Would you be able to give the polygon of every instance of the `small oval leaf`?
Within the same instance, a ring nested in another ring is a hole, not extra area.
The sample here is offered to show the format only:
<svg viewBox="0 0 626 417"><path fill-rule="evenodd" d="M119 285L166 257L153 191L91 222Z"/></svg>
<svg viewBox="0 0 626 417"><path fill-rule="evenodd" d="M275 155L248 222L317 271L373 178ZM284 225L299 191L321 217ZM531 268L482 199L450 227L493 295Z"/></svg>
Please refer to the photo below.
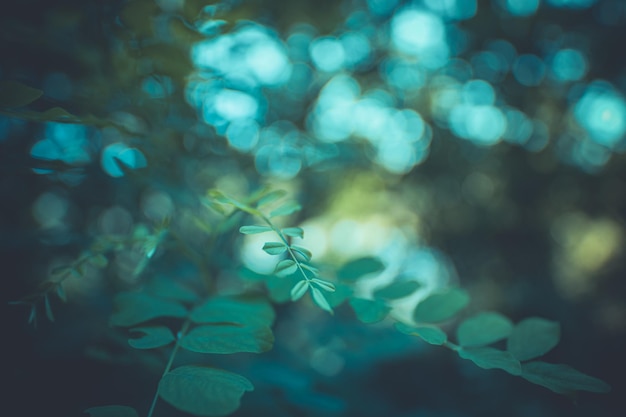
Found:
<svg viewBox="0 0 626 417"><path fill-rule="evenodd" d="M160 317L167 317L182 318L187 315L187 309L181 304L177 302L169 300L163 300L144 293L134 292L124 292L117 295L114 299L114 312L110 319L110 323L115 326L130 327Z"/></svg>
<svg viewBox="0 0 626 417"><path fill-rule="evenodd" d="M587 375L567 365L559 364L552 364L539 361L522 364L522 377L531 382L540 385L560 394L565 394L576 391L586 391L598 393L608 393L611 389L610 385L599 379Z"/></svg>
<svg viewBox="0 0 626 417"><path fill-rule="evenodd" d="M337 273L338 278L344 281L353 282L366 275L373 273L382 271L385 267L379 259L372 257L363 257L350 261L342 266Z"/></svg>
<svg viewBox="0 0 626 417"><path fill-rule="evenodd" d="M419 337L423 340L430 344L437 345L443 345L447 341L447 337L446 333L439 328L435 326L412 326L399 322L395 324L395 328L402 333L413 336Z"/></svg>
<svg viewBox="0 0 626 417"><path fill-rule="evenodd" d="M308 262L312 259L312 254L308 249L301 246L295 245L291 245L291 248L298 256L299 254L303 261Z"/></svg>
<svg viewBox="0 0 626 417"><path fill-rule="evenodd" d="M321 289L328 292L335 292L336 289L334 284L328 281L316 278L312 278L314 279L311 279L311 282L315 284Z"/></svg>
<svg viewBox="0 0 626 417"><path fill-rule="evenodd" d="M279 255L283 253L287 250L287 246L284 243L280 242L266 242L263 247L262 249L267 253L271 255Z"/></svg>
<svg viewBox="0 0 626 417"><path fill-rule="evenodd" d="M298 203L294 201L290 201L279 207L271 212L270 211L269 217L271 218L279 216L286 216L298 211L302 208Z"/></svg>
<svg viewBox="0 0 626 417"><path fill-rule="evenodd" d="M388 299L398 299L406 297L410 295L417 290L420 286L419 282L413 281L396 281L384 287L379 289L374 292L374 296L377 298Z"/></svg>
<svg viewBox="0 0 626 417"><path fill-rule="evenodd" d="M513 327L511 320L501 314L493 312L486 312L478 314L463 321L459 326L457 330L457 338L460 345L466 347L475 347L488 345L494 343L507 337L511 334Z"/></svg>
<svg viewBox="0 0 626 417"><path fill-rule="evenodd" d="M361 322L369 324L379 322L385 318L390 310L390 307L380 300L371 300L359 298L351 298L349 302L357 317Z"/></svg>
<svg viewBox="0 0 626 417"><path fill-rule="evenodd" d="M244 226L240 227L239 232L243 234L257 234L272 231L272 228L268 226L260 225L247 225L249 226Z"/></svg>
<svg viewBox="0 0 626 417"><path fill-rule="evenodd" d="M291 300L295 302L299 299L305 294L309 287L309 282L306 280L301 280L293 287L290 294L291 296Z"/></svg>
<svg viewBox="0 0 626 417"><path fill-rule="evenodd" d="M523 320L514 327L512 332L507 341L507 350L516 358L521 361L524 361L536 358L545 354L557 345L560 339L560 327L559 323L536 317L532 317Z"/></svg>
<svg viewBox="0 0 626 417"><path fill-rule="evenodd" d="M224 325L207 325L195 327L180 339L180 346L190 351L201 353L229 354L242 352L255 353L261 353L271 349L274 342L274 337L270 328L266 326L245 326L222 324Z"/></svg>
<svg viewBox="0 0 626 417"><path fill-rule="evenodd" d="M129 330L134 333L139 333L142 335L137 338L132 338L128 340L129 344L136 349L151 349L165 346L175 341L175 338L170 329L164 326L148 326L144 327L140 327Z"/></svg>
<svg viewBox="0 0 626 417"><path fill-rule="evenodd" d="M302 238L300 239L304 238L304 232L302 228L298 227L288 227L290 228L286 228L282 229L282 233L288 236Z"/></svg>
<svg viewBox="0 0 626 417"><path fill-rule="evenodd" d="M238 374L218 369L192 365L178 367L164 375L159 384L158 393L164 400L179 410L201 416L224 416L232 413L239 408L241 398L246 391L251 391L255 389L248 379Z"/></svg>
<svg viewBox="0 0 626 417"><path fill-rule="evenodd" d="M324 310L329 312L329 313L333 314L333 311L328 302L321 291L315 287L311 287L311 295L313 299L313 300L318 306Z"/></svg>
<svg viewBox="0 0 626 417"><path fill-rule="evenodd" d="M275 191L271 191L264 195L259 199L257 203L257 207L261 207L268 204L272 203L283 197L288 194L287 193L287 192L283 190L273 190Z"/></svg>
<svg viewBox="0 0 626 417"><path fill-rule="evenodd" d="M293 274L297 271L297 265L294 261L290 259L285 259L287 260L283 260L278 263L275 270L275 274L282 277Z"/></svg>
<svg viewBox="0 0 626 417"><path fill-rule="evenodd" d="M521 375L521 366L518 360L516 359L508 352L488 347L479 347L481 348L461 349L458 352L462 358L470 360L483 369L501 369L513 375Z"/></svg>
<svg viewBox="0 0 626 417"><path fill-rule="evenodd" d="M413 317L416 322L433 323L444 321L451 318L455 315L469 303L469 296L464 290L457 288L453 288L443 292L431 295L418 304L414 310Z"/></svg>

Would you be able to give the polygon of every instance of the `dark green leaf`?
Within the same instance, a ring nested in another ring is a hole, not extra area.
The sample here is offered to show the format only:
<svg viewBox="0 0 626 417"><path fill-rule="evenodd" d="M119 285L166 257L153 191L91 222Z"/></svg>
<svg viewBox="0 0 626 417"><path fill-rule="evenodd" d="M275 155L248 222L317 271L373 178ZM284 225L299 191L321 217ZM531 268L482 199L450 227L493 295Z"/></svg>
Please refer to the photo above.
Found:
<svg viewBox="0 0 626 417"><path fill-rule="evenodd" d="M287 250L287 248L285 244L281 242L266 242L263 247L262 249L267 253L271 255L279 255L283 253Z"/></svg>
<svg viewBox="0 0 626 417"><path fill-rule="evenodd" d="M45 312L47 317L49 321L54 322L54 316L52 312L48 295L47 294L44 296L44 300Z"/></svg>
<svg viewBox="0 0 626 417"><path fill-rule="evenodd" d="M395 324L395 328L402 333L413 336L419 337L425 341L430 344L437 345L443 345L447 340L447 334L437 327L433 326L412 326L402 323L398 322Z"/></svg>
<svg viewBox="0 0 626 417"><path fill-rule="evenodd" d="M282 233L288 236L295 237L303 238L304 236L304 232L302 228L298 227L288 227L290 228L286 228L282 229Z"/></svg>
<svg viewBox="0 0 626 417"><path fill-rule="evenodd" d="M232 413L239 408L242 395L247 391L251 391L255 388L246 378L240 375L219 369L190 365L177 368L164 375L159 384L158 393L164 400L179 410L200 416L224 416Z"/></svg>
<svg viewBox="0 0 626 417"><path fill-rule="evenodd" d="M372 257L363 257L350 261L342 266L337 273L338 278L344 281L353 282L366 275L373 273L382 271L385 267L379 259Z"/></svg>
<svg viewBox="0 0 626 417"><path fill-rule="evenodd" d="M230 325L227 324L223 325L207 325L196 327L187 333L180 341L180 346L190 351L201 353L206 353L229 354L242 352L259 353L267 351L272 348L274 341L274 337L271 329L267 326L248 326Z"/></svg>
<svg viewBox="0 0 626 417"><path fill-rule="evenodd" d="M330 306L334 308L340 305L352 295L353 291L351 287L347 285L339 283L335 283L335 291L330 293L326 293L326 298Z"/></svg>
<svg viewBox="0 0 626 417"><path fill-rule="evenodd" d="M61 282L58 282L55 288L57 296L64 302L67 302L67 297L65 291Z"/></svg>
<svg viewBox="0 0 626 417"><path fill-rule="evenodd" d="M198 300L198 295L189 288L171 278L161 277L157 277L149 282L147 286L147 291L151 294L158 297L188 303L192 303Z"/></svg>
<svg viewBox="0 0 626 417"><path fill-rule="evenodd" d="M451 318L467 305L469 301L469 296L463 289L453 288L444 292L432 294L418 304L414 311L413 317L416 322L433 323L444 321Z"/></svg>
<svg viewBox="0 0 626 417"><path fill-rule="evenodd" d="M329 313L333 314L333 311L328 302L324 296L324 294L318 289L314 287L310 287L311 289L311 295L313 299L313 300L318 306L324 310L329 312Z"/></svg>
<svg viewBox="0 0 626 417"><path fill-rule="evenodd" d="M398 299L406 297L410 295L417 290L420 286L419 282L413 281L396 281L384 287L379 289L374 292L374 297L378 298L389 299Z"/></svg>
<svg viewBox="0 0 626 417"><path fill-rule="evenodd" d="M379 300L372 300L357 298L351 298L349 302L357 317L361 321L365 323L375 323L384 319L387 315L390 309L385 303Z"/></svg>
<svg viewBox="0 0 626 417"><path fill-rule="evenodd" d="M478 314L463 321L459 326L457 330L457 338L460 345L466 347L475 347L488 345L498 341L504 339L510 335L513 328L512 322L506 317L498 313L492 312L485 312Z"/></svg>
<svg viewBox="0 0 626 417"><path fill-rule="evenodd" d="M33 88L16 81L7 80L7 81L0 81L0 107L12 108L23 107L33 102L43 95L43 91L38 89Z"/></svg>
<svg viewBox="0 0 626 417"><path fill-rule="evenodd" d="M290 294L291 296L291 300L295 302L299 299L305 294L309 287L309 282L306 280L301 280L294 286L293 287Z"/></svg>
<svg viewBox="0 0 626 417"><path fill-rule="evenodd" d="M283 260L278 263L275 270L275 274L282 277L293 274L298 270L297 265L294 261L290 259L285 259L287 260Z"/></svg>
<svg viewBox="0 0 626 417"><path fill-rule="evenodd" d="M183 318L188 314L187 309L180 303L173 301L160 299L144 293L134 292L124 292L117 295L114 300L114 311L110 319L110 323L115 326L130 327L156 318L165 317Z"/></svg>
<svg viewBox="0 0 626 417"><path fill-rule="evenodd" d="M560 337L560 327L559 323L536 317L532 317L523 320L514 327L512 332L507 341L507 350L520 361L524 361L536 358L545 354L558 344Z"/></svg>
<svg viewBox="0 0 626 417"><path fill-rule="evenodd" d="M266 284L270 297L274 302L281 303L286 302L291 300L291 290L303 277L294 274L284 277L278 277L274 275L268 276L266 280Z"/></svg>
<svg viewBox="0 0 626 417"><path fill-rule="evenodd" d="M136 410L130 407L117 405L110 405L106 406L92 407L84 411L90 414L91 417L138 417Z"/></svg>
<svg viewBox="0 0 626 417"><path fill-rule="evenodd" d="M286 216L298 211L302 208L297 202L291 201L284 204L271 212L270 211L269 217L271 218L279 216Z"/></svg>
<svg viewBox="0 0 626 417"><path fill-rule="evenodd" d="M480 347L478 348L463 348L458 351L459 354L462 358L470 360L483 369L501 369L513 375L521 375L521 366L518 360L516 359L508 352L488 347Z"/></svg>
<svg viewBox="0 0 626 417"><path fill-rule="evenodd" d="M547 388L557 393L564 394L576 391L586 391L600 393L605 393L610 391L611 387L603 381L580 372L570 366L561 364L552 364L539 361L522 364L522 377L531 382Z"/></svg>
<svg viewBox="0 0 626 417"><path fill-rule="evenodd" d="M164 326L147 326L145 327L141 327L130 329L131 332L141 334L141 336L137 338L132 338L128 340L129 344L136 349L151 349L165 346L175 341L175 338L170 329Z"/></svg>
<svg viewBox="0 0 626 417"><path fill-rule="evenodd" d="M89 258L89 263L94 266L98 268L105 268L108 264L108 259L102 254L95 254Z"/></svg>
<svg viewBox="0 0 626 417"><path fill-rule="evenodd" d="M275 316L273 308L265 299L261 297L241 295L242 296L221 296L210 299L193 310L190 316L191 320L196 323L235 323L243 325L271 326Z"/></svg>
<svg viewBox="0 0 626 417"><path fill-rule="evenodd" d="M250 225L246 226L243 226L239 228L240 233L245 234L257 234L272 231L272 228L268 226L260 225Z"/></svg>

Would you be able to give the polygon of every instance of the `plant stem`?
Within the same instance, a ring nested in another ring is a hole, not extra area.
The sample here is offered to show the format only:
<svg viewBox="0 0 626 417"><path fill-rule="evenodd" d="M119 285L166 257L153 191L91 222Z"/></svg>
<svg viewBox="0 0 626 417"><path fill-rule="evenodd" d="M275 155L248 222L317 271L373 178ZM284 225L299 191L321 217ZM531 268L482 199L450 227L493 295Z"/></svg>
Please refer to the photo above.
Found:
<svg viewBox="0 0 626 417"><path fill-rule="evenodd" d="M279 237L286 246L288 253L295 263L306 281L309 282L310 278L306 274L299 261L296 257L287 239L281 231L273 224L269 218L261 213L256 214L263 219L272 229Z"/></svg>
<svg viewBox="0 0 626 417"><path fill-rule="evenodd" d="M178 333L176 343L169 358L168 362L162 375L159 381L170 371L172 364L180 346L179 342L186 332L191 324L190 320L186 320ZM157 385L157 389L154 396L151 406L147 415L147 417L152 417L158 398L159 394Z"/></svg>

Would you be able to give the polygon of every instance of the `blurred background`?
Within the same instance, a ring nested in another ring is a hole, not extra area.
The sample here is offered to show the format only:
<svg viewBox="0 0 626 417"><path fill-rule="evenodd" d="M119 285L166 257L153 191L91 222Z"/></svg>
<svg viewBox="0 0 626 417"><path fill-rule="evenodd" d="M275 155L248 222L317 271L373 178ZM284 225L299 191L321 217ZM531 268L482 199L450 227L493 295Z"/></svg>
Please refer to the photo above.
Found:
<svg viewBox="0 0 626 417"><path fill-rule="evenodd" d="M451 353L395 332L389 323L362 325L344 304L332 318L307 302L285 303L274 289L277 313L275 350L259 356L241 354L212 359L247 376L256 387L235 415L312 416L617 416L622 402L626 326L625 243L626 195L626 70L622 41L626 36L626 2L619 0L297 0L286 2L271 0L211 2L197 0L59 1L23 0L0 15L0 82L16 81L43 91L43 96L26 106L0 105L0 229L9 391L5 406L11 416L77 416L93 405L128 404L145 414L163 368L165 353L131 351L124 336L107 326L112 294L163 276L191 283L202 272L222 291L258 287L257 274L271 273L275 262L261 251L263 240L240 236L236 228L217 233L218 216L202 203L208 189L216 188L242 199L264 185L284 189L304 207L285 224L305 229L304 244L329 276L343 263L362 256L378 256L386 268L356 286L363 297L392 280L415 280L421 285L415 296L393 303L393 316L407 317L416 303L434 289L457 283L473 297L468 313L495 309L516 321L533 315L561 322L563 342L545 357L548 362L565 363L613 385L611 394L582 394L574 401L499 371L485 371ZM67 303L51 297L53 324L42 313L36 327L27 324L29 309L7 304L35 292L59 266L73 262L102 235L126 244L110 251L107 263L66 281ZM167 218L174 238L161 244L156 229ZM156 416L182 415L161 401ZM146 260L145 238L155 243Z"/></svg>

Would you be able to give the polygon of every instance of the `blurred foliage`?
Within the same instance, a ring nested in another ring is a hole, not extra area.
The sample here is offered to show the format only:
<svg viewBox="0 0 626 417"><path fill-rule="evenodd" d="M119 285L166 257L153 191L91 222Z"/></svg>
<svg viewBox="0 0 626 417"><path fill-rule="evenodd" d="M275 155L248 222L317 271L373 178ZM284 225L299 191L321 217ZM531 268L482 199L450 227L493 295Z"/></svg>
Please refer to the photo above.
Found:
<svg viewBox="0 0 626 417"><path fill-rule="evenodd" d="M176 0L58 1L24 0L0 14L0 197L0 221L6 302L20 300L8 313L10 400L5 406L14 415L137 415L145 415L156 389L162 399L153 416L180 415L178 409L198 414L207 408L228 413L241 406L235 415L440 416L615 415L623 385L619 367L626 334L625 272L626 164L626 76L621 45L626 26L626 4L618 0L464 0L226 1ZM556 392L605 391L604 384L569 367L533 360L544 353L548 362L564 362L611 383L614 392L606 396L578 396L575 404L497 371L475 371L468 360L485 369L499 368ZM241 322L254 313L238 314L241 304L220 297L244 292L267 296L277 312L260 314L258 323ZM208 325L197 317L210 302L228 306L227 326ZM190 374L224 401L201 403L188 400L199 386L180 387ZM218 338L247 348L231 356L233 346L205 342ZM465 362L428 344L451 346ZM458 313L460 324L438 323ZM209 353L213 368L198 367ZM298 203L280 205L286 195ZM131 328L125 334L109 325ZM406 334L424 339L414 344Z"/></svg>

